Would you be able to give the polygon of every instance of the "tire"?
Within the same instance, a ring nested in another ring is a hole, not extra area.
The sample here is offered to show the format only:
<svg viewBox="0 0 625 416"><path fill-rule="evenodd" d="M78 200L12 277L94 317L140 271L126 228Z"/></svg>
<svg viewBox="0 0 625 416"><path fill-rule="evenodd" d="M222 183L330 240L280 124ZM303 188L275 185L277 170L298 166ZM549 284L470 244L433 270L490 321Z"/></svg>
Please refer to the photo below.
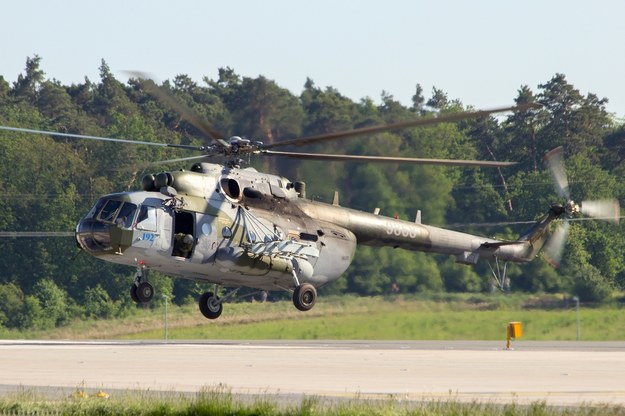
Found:
<svg viewBox="0 0 625 416"><path fill-rule="evenodd" d="M313 285L306 283L297 286L293 294L293 302L296 308L301 311L307 311L313 308L316 302L317 294L316 290Z"/></svg>
<svg viewBox="0 0 625 416"><path fill-rule="evenodd" d="M134 284L133 284L130 289L130 294L132 301L136 303L140 303L137 292L137 286Z"/></svg>
<svg viewBox="0 0 625 416"><path fill-rule="evenodd" d="M146 282L141 282L137 287L136 292L138 301L142 303L146 303L152 300L154 293L154 288L150 283Z"/></svg>
<svg viewBox="0 0 625 416"><path fill-rule="evenodd" d="M199 301L199 308L203 316L209 319L217 319L221 314L223 310L223 303L217 303L219 298L211 292L208 292L201 295Z"/></svg>

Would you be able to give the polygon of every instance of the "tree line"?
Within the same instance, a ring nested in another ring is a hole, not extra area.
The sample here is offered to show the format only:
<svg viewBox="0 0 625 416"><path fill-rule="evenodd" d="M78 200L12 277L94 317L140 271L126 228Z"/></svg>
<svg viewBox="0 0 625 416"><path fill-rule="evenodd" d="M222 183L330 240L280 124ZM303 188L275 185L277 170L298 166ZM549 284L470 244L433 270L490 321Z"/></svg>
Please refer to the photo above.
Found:
<svg viewBox="0 0 625 416"><path fill-rule="evenodd" d="M328 201L338 189L342 205L369 211L379 207L382 214L411 220L419 208L424 223L500 238L516 238L528 225L507 224L538 219L558 199L541 159L546 151L562 145L565 150L567 171L574 200L624 198L625 125L606 111L607 99L580 92L560 73L533 89L523 84L511 99L518 104L540 102L543 108L492 117L403 130L309 146L307 150L329 153L518 161L514 168L486 169L390 164L336 163L281 160L251 160L253 167L307 182L308 197ZM59 138L4 131L0 132L0 188L5 202L0 214L0 231L71 231L100 195L139 188L142 175L156 170L149 162L190 156L178 150ZM418 83L410 107L402 104L384 91L378 104L368 97L355 102L331 87L321 88L308 78L299 97L266 77L242 77L231 68L220 68L215 79L204 76L200 83L183 74L158 85L221 132L270 143L288 139L471 109L458 99L450 99L443 89L434 88L428 98ZM115 78L105 60L100 64L100 80L67 85L46 77L40 56L27 57L25 70L13 83L0 76L0 125L155 142L199 145L206 144L201 132L144 90L142 80L132 78L125 84ZM7 327L47 327L62 324L73 317L113 317L133 311L128 289L135 270L109 264L79 253L72 238L0 238L0 325ZM595 221L573 222L560 269L556 269L540 258L526 265L509 265L507 291L572 293L584 300L602 301L625 288L625 235L622 227ZM341 279L321 289L324 293L384 294L394 292L482 292L493 290L493 278L486 262L472 267L456 264L451 257L397 250L359 247L353 264ZM156 275L156 288L178 303L188 302L202 291L199 283ZM182 163L170 165L168 169L189 168Z"/></svg>

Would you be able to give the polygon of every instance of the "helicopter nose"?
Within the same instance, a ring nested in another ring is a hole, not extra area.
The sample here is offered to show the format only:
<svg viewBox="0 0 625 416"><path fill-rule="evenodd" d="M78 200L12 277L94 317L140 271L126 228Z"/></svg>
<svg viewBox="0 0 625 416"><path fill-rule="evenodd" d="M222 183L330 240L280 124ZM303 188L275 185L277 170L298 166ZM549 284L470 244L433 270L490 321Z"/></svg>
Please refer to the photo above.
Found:
<svg viewBox="0 0 625 416"><path fill-rule="evenodd" d="M92 254L110 250L112 247L111 243L110 228L112 225L95 220L91 218L85 218L78 223L77 225L75 234L77 242L82 249Z"/></svg>

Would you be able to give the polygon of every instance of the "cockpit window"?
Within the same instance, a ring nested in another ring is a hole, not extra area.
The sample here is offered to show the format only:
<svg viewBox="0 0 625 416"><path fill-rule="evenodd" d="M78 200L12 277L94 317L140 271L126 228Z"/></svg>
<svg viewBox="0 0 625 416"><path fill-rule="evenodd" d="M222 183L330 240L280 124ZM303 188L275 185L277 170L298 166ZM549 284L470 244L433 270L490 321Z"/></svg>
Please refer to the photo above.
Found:
<svg viewBox="0 0 625 416"><path fill-rule="evenodd" d="M156 212L156 208L154 207L142 205L139 211L139 215L137 219L137 224L136 228L139 230L152 231L156 231L157 229Z"/></svg>
<svg viewBox="0 0 625 416"><path fill-rule="evenodd" d="M108 200L102 209L98 217L101 221L108 222L113 222L119 209L122 204L122 201L112 200Z"/></svg>
<svg viewBox="0 0 625 416"><path fill-rule="evenodd" d="M106 202L106 199L102 198L96 202L96 203L90 211L86 216L85 218L95 218L102 208Z"/></svg>
<svg viewBox="0 0 625 416"><path fill-rule="evenodd" d="M86 218L94 218L107 223L113 223L123 228L132 228L137 210L137 205L132 203L102 198L95 205L87 215Z"/></svg>
<svg viewBox="0 0 625 416"><path fill-rule="evenodd" d="M131 228L133 223L134 218L138 207L134 204L126 202L122 206L118 213L117 218L115 222L123 228Z"/></svg>

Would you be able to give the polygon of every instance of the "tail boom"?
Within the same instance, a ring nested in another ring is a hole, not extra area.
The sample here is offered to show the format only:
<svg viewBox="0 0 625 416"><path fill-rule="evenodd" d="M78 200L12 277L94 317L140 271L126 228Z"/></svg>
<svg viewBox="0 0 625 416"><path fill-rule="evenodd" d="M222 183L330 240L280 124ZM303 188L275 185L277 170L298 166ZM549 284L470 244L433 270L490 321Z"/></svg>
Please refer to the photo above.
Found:
<svg viewBox="0 0 625 416"><path fill-rule="evenodd" d="M387 246L409 250L453 255L458 263L475 264L481 259L491 260L496 259L521 263L531 261L541 249L549 235L548 230L550 223L561 215L558 206L554 207L529 230L516 241L503 241L422 224L418 221L412 222L327 204L309 202L301 207L303 211L312 217L343 227L352 231L356 237L358 244L379 247Z"/></svg>

